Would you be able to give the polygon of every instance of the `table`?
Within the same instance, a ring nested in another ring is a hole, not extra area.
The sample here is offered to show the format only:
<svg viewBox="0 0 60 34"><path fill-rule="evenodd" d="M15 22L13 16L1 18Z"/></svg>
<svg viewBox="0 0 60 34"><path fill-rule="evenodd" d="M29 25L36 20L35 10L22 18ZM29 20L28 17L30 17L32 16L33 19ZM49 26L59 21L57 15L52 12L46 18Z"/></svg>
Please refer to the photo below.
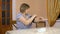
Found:
<svg viewBox="0 0 60 34"><path fill-rule="evenodd" d="M39 28L29 29L25 29L17 30L7 31L6 34L60 34L60 28L56 28L48 27L42 27L44 28Z"/></svg>
<svg viewBox="0 0 60 34"><path fill-rule="evenodd" d="M46 27L46 22L45 21L41 21L37 23L36 24L36 28Z"/></svg>
<svg viewBox="0 0 60 34"><path fill-rule="evenodd" d="M48 26L48 19L44 19L36 23L36 27L39 28Z"/></svg>

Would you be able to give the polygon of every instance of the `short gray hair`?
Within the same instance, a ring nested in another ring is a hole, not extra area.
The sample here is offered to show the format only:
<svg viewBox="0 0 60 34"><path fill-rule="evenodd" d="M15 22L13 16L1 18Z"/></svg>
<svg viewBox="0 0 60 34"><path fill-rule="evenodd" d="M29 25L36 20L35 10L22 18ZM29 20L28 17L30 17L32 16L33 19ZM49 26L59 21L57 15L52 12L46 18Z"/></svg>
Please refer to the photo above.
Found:
<svg viewBox="0 0 60 34"><path fill-rule="evenodd" d="M23 3L20 8L20 12L23 13L24 13L26 9L30 8L30 6L28 4L24 3Z"/></svg>

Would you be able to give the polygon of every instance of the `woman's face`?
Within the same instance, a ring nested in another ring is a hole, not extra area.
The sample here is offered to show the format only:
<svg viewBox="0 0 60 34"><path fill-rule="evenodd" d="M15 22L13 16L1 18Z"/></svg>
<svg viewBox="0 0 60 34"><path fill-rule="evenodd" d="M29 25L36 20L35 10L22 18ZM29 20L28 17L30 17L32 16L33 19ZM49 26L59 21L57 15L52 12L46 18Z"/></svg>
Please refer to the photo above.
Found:
<svg viewBox="0 0 60 34"><path fill-rule="evenodd" d="M25 11L26 15L29 11L29 9L28 9Z"/></svg>

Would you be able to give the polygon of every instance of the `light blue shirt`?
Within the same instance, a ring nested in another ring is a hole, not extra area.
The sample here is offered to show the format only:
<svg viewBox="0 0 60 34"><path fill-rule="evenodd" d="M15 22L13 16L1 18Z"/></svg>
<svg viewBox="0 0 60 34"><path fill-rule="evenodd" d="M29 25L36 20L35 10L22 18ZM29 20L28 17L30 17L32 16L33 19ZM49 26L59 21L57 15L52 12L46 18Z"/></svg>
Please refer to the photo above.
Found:
<svg viewBox="0 0 60 34"><path fill-rule="evenodd" d="M18 13L20 14L17 14L16 18L17 18L16 22L17 26L17 29L24 29L31 28L32 24L31 22L28 26L27 24L27 26L22 23L22 22L18 20L20 17L25 17L21 14L23 13ZM30 18L30 15L27 14L26 16L29 18Z"/></svg>

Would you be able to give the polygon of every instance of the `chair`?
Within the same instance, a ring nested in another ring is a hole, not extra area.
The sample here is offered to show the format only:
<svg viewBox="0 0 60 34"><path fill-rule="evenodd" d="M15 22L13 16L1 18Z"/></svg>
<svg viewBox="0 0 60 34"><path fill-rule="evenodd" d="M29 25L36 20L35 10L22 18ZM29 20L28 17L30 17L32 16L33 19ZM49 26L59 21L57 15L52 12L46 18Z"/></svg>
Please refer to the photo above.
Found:
<svg viewBox="0 0 60 34"><path fill-rule="evenodd" d="M13 29L14 30L18 29L17 28L16 24L14 24L12 25Z"/></svg>

